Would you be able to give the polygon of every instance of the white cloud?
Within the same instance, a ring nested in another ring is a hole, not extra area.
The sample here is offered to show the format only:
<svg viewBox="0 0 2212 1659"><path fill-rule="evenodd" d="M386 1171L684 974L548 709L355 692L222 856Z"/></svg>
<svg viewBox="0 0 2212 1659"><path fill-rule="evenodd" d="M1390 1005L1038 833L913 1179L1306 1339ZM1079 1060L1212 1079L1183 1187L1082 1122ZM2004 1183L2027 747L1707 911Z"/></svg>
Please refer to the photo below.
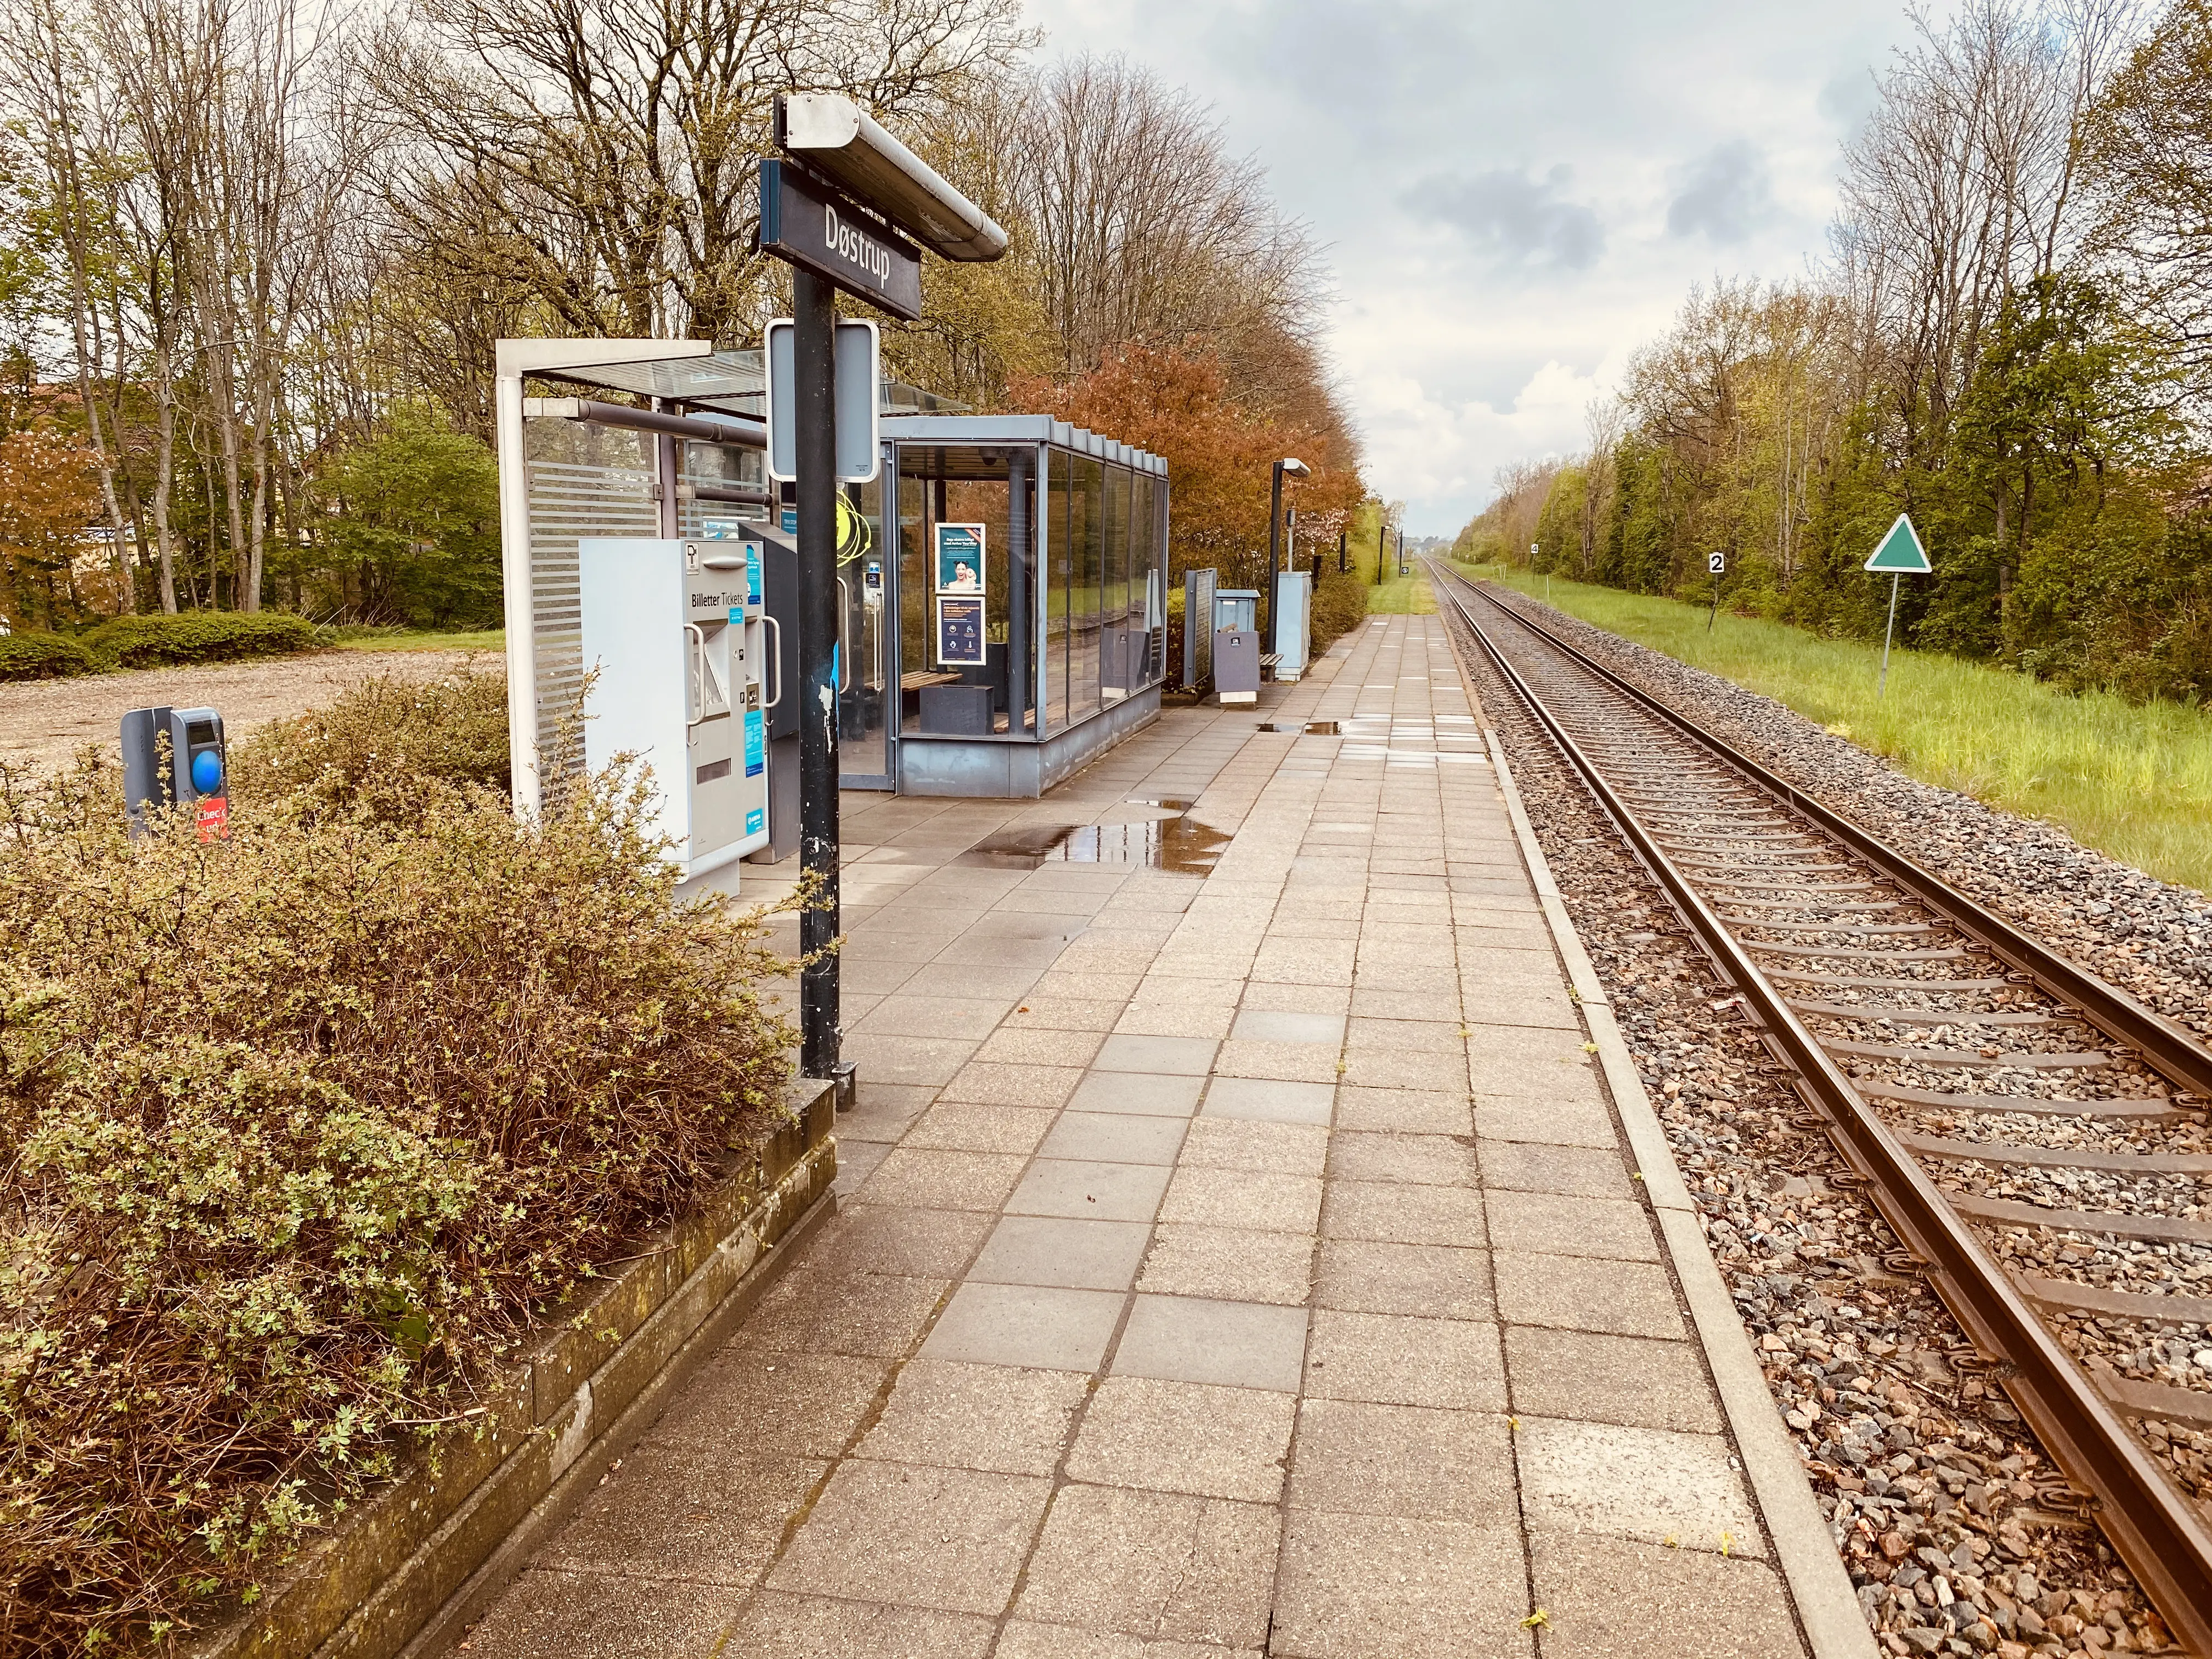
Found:
<svg viewBox="0 0 2212 1659"><path fill-rule="evenodd" d="M1387 497L1407 499L1414 533L1449 533L1490 497L1492 472L1514 457L1579 449L1588 399L1617 385L1629 353L1664 328L1692 283L1722 273L1790 276L1823 247L1839 143L1870 106L1874 71L1911 28L1900 0L1838 0L1816 9L1745 0L1033 0L1030 15L1049 31L1048 52L1123 52L1215 105L1234 147L1266 164L1277 199L1328 243L1340 300L1328 334L1331 355L1365 442L1370 483Z"/></svg>

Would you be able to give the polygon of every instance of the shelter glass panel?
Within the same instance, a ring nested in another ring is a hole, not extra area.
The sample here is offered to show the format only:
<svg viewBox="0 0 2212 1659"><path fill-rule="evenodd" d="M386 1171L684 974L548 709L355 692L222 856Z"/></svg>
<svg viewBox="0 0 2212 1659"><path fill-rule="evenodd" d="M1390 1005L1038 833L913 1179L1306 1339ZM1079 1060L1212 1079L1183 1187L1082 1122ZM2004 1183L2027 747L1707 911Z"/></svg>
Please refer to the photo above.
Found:
<svg viewBox="0 0 2212 1659"><path fill-rule="evenodd" d="M1155 513L1155 479L1149 472L1133 475L1131 523L1131 573L1133 627L1142 630L1138 685L1150 684L1158 675L1164 622L1163 577L1158 567Z"/></svg>
<svg viewBox="0 0 2212 1659"><path fill-rule="evenodd" d="M1076 722L1098 712L1101 707L1101 672L1102 584L1105 535L1105 466L1101 461L1084 456L1074 459L1069 535L1072 568L1069 593L1070 669L1069 720Z"/></svg>
<svg viewBox="0 0 2212 1659"><path fill-rule="evenodd" d="M899 612L901 677L901 728L906 730L905 715L914 690L908 682L928 661L932 600L928 555L930 532L928 521L929 482L920 450L899 450L897 599Z"/></svg>
<svg viewBox="0 0 2212 1659"><path fill-rule="evenodd" d="M867 580L872 567L880 579L883 559L884 476L880 471L875 481L842 487L836 517L837 532L839 767L841 775L857 778L888 778L891 773L890 740L896 702L890 683L896 665L896 647L882 607L882 584Z"/></svg>
<svg viewBox="0 0 2212 1659"><path fill-rule="evenodd" d="M1025 645L1024 663L1011 664L1011 600L1015 530L1027 530L1025 512L1018 527L1012 497L1016 472L1007 448L905 446L900 449L902 548L900 573L903 672L900 676L901 730L929 734L923 692L945 685L988 687L992 692L992 730L1008 732L1017 675L1033 675L1033 659ZM942 626L940 599L983 602L982 662L951 643Z"/></svg>
<svg viewBox="0 0 2212 1659"><path fill-rule="evenodd" d="M1124 699L1131 689L1127 648L1129 585L1129 472L1125 467L1109 465L1104 471L1103 554L1102 566L1101 656L1102 700L1107 706Z"/></svg>
<svg viewBox="0 0 2212 1659"><path fill-rule="evenodd" d="M1048 451L1048 487L1046 521L1048 525L1045 656L1047 733L1065 729L1070 719L1069 678L1071 651L1070 610L1073 563L1071 532L1074 520L1073 458L1060 451Z"/></svg>

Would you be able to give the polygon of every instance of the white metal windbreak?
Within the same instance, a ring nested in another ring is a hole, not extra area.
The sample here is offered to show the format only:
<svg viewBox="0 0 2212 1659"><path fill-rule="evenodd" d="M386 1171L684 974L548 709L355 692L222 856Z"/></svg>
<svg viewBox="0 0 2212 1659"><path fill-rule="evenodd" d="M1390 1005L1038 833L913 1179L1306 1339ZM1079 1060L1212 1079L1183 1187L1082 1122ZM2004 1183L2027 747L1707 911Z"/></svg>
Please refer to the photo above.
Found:
<svg viewBox="0 0 2212 1659"><path fill-rule="evenodd" d="M581 535L656 534L659 520L651 451L644 451L639 468L606 464L621 454L532 457L524 413L524 381L532 374L710 356L712 341L635 339L502 339L496 344L495 398L496 453L500 474L503 594L513 800L518 817L534 817L543 805L544 781L541 759L573 700L582 669L576 596L576 543Z"/></svg>

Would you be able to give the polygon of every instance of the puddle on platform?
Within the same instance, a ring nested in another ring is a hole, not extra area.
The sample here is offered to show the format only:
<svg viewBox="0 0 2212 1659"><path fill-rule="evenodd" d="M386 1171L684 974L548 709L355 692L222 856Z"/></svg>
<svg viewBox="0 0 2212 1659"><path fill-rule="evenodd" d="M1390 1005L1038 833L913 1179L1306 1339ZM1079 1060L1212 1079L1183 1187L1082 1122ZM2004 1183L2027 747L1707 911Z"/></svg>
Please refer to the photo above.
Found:
<svg viewBox="0 0 2212 1659"><path fill-rule="evenodd" d="M1187 811L1196 804L1196 799L1169 797L1125 797L1125 804L1164 809L1178 812Z"/></svg>
<svg viewBox="0 0 2212 1659"><path fill-rule="evenodd" d="M1041 824L1010 828L982 840L955 860L963 865L1031 870L1051 862L1143 866L1182 874L1206 875L1212 872L1231 836L1187 818L1130 823Z"/></svg>
<svg viewBox="0 0 2212 1659"><path fill-rule="evenodd" d="M1261 732L1332 736L1340 735L1340 722L1335 720L1314 720L1302 724L1261 723L1257 729Z"/></svg>

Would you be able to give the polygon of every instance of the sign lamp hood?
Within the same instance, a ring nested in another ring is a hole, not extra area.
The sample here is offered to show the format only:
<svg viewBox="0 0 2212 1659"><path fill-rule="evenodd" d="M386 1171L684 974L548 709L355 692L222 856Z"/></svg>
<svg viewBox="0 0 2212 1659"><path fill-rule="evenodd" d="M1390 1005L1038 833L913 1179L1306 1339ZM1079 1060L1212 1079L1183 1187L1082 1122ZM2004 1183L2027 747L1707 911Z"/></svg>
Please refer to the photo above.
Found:
<svg viewBox="0 0 2212 1659"><path fill-rule="evenodd" d="M948 259L969 262L995 260L1009 245L1006 232L848 98L831 93L805 92L781 94L776 100L777 138L782 148L845 188L860 202L874 208L932 251Z"/></svg>
<svg viewBox="0 0 2212 1659"><path fill-rule="evenodd" d="M1293 477L1304 477L1310 476L1310 468L1298 458L1284 458L1279 464L1284 475Z"/></svg>

